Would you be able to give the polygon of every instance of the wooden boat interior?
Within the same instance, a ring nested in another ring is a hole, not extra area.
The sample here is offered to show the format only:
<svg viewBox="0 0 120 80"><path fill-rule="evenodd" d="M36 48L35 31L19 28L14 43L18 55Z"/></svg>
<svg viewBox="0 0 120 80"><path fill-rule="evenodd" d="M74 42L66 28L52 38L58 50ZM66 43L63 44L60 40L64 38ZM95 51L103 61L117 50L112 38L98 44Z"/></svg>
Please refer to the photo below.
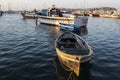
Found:
<svg viewBox="0 0 120 80"><path fill-rule="evenodd" d="M58 39L57 43L57 47L62 51L69 54L74 55L88 55L89 54L89 50L86 43L84 42L86 41L84 41L78 37L67 33L63 35Z"/></svg>

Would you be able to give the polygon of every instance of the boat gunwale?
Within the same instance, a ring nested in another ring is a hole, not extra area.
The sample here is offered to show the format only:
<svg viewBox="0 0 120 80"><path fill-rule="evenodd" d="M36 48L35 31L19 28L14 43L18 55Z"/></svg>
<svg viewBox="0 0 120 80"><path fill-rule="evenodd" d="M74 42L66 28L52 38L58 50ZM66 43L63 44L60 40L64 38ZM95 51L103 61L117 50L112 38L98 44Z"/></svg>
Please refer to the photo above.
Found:
<svg viewBox="0 0 120 80"><path fill-rule="evenodd" d="M74 21L74 18L66 17L60 17L48 16L44 16L38 15L38 18L48 19L53 20L63 20Z"/></svg>
<svg viewBox="0 0 120 80"><path fill-rule="evenodd" d="M68 54L60 50L57 46L57 42L59 38L65 34L64 32L63 34L62 34L56 39L55 44L55 48L56 48L65 54L73 56L80 57L81 56L82 58L92 56L93 53L92 48L84 39L85 43L86 43L89 50L89 54L88 55L76 55ZM71 32L69 32L75 35L81 39L83 40L82 38L75 34Z"/></svg>

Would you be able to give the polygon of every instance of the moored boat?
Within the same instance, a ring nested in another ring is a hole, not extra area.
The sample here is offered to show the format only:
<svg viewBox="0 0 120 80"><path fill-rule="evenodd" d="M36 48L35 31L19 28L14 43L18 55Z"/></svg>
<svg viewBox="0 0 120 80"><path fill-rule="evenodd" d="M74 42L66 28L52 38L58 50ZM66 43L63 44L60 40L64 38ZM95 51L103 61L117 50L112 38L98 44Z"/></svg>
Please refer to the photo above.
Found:
<svg viewBox="0 0 120 80"><path fill-rule="evenodd" d="M51 16L45 16L39 15L38 18L37 23L38 25L43 24L54 25L59 26L59 23L63 23L68 24L68 23L73 24L74 22L74 18L63 17Z"/></svg>
<svg viewBox="0 0 120 80"><path fill-rule="evenodd" d="M113 18L120 19L120 12L119 11L116 11L112 12L108 14L101 14L100 17L107 18Z"/></svg>
<svg viewBox="0 0 120 80"><path fill-rule="evenodd" d="M80 67L80 63L88 62L91 58L93 53L91 46L84 40L78 35L68 31L69 32L66 32L62 34L56 39L55 44L56 52L58 56L58 57L61 62L62 63L67 67L74 71L74 72L78 77L79 75Z"/></svg>
<svg viewBox="0 0 120 80"><path fill-rule="evenodd" d="M111 15L105 14L101 14L100 17L107 18L113 18L120 19L120 15Z"/></svg>
<svg viewBox="0 0 120 80"><path fill-rule="evenodd" d="M23 18L26 19L36 19L37 17L37 15L32 13L31 14L29 13L22 13Z"/></svg>
<svg viewBox="0 0 120 80"><path fill-rule="evenodd" d="M74 24L66 24L60 23L60 28L61 30L70 31L74 31L80 29L80 27L77 28Z"/></svg>
<svg viewBox="0 0 120 80"><path fill-rule="evenodd" d="M78 17L74 19L74 24L68 24L60 23L60 29L66 31L79 32L80 32L81 28L84 27L88 26L87 25L86 23L88 22L86 20L88 19L84 20L84 18L82 22L81 20L82 16L81 18ZM85 25L82 26L81 23Z"/></svg>
<svg viewBox="0 0 120 80"><path fill-rule="evenodd" d="M38 25L42 24L46 24L60 26L60 23L67 24L74 24L74 20L76 17L76 16L71 14L67 15L63 14L60 9L58 9L54 7L53 7L49 9L44 9L42 10L40 15L38 15L37 24ZM80 24L82 25L80 26L86 26L87 25L88 17L86 16L82 17L84 16L78 18L82 19L81 20Z"/></svg>
<svg viewBox="0 0 120 80"><path fill-rule="evenodd" d="M37 15L33 14L22 14L23 18L26 19L36 19L37 17Z"/></svg>
<svg viewBox="0 0 120 80"><path fill-rule="evenodd" d="M100 14L99 14L95 13L97 14L92 14L93 17L100 17Z"/></svg>
<svg viewBox="0 0 120 80"><path fill-rule="evenodd" d="M20 14L23 16L23 19L36 19L37 17L37 11L36 10L33 12L31 12L25 11Z"/></svg>

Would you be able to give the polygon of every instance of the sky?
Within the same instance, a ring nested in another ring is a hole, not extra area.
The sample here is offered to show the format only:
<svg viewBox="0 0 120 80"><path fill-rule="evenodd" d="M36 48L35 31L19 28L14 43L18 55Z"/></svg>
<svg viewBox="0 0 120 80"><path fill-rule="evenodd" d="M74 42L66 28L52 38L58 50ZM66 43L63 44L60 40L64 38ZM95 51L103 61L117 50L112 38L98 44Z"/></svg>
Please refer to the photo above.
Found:
<svg viewBox="0 0 120 80"><path fill-rule="evenodd" d="M4 10L9 10L7 9L16 10L31 10L35 9L39 10L41 9L50 7L54 4L57 6L55 7L64 8L89 8L104 7L111 7L120 8L120 0L0 0L0 4L3 6L1 8Z"/></svg>

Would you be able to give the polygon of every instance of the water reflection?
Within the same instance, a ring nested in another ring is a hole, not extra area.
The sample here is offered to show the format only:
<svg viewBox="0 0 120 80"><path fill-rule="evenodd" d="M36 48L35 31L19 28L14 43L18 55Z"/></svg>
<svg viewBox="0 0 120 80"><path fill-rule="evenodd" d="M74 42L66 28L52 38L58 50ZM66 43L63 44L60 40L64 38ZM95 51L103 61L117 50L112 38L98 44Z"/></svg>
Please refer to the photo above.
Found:
<svg viewBox="0 0 120 80"><path fill-rule="evenodd" d="M71 70L67 68L61 63L60 62L58 59L58 57L56 57L54 61L56 69L56 73L59 79L60 80L76 80L77 78L73 71L71 71Z"/></svg>
<svg viewBox="0 0 120 80"><path fill-rule="evenodd" d="M58 57L56 57L54 61L56 69L57 77L58 75L59 80L79 80L77 79L82 80L91 80L91 76L90 71L91 64L89 62L85 63L83 63L81 64L80 75L78 78L73 71L67 68L59 61Z"/></svg>
<svg viewBox="0 0 120 80"><path fill-rule="evenodd" d="M81 36L89 34L88 33L87 27L81 27L81 29L76 31L73 31L73 33L75 33ZM65 31L60 30L63 32Z"/></svg>
<svg viewBox="0 0 120 80"><path fill-rule="evenodd" d="M60 34L60 27L56 26L47 25L43 24L39 25L41 26L37 26L37 30L39 27L39 29L42 28L48 32L50 36L54 36L52 35L57 36Z"/></svg>
<svg viewBox="0 0 120 80"><path fill-rule="evenodd" d="M90 62L85 62L87 63L82 63L81 66L80 71L81 69L80 74L80 75L78 79L81 80L91 80L91 72L90 72L92 65Z"/></svg>
<svg viewBox="0 0 120 80"><path fill-rule="evenodd" d="M82 27L80 31L80 35L83 36L83 35L87 35L88 33L87 27Z"/></svg>
<svg viewBox="0 0 120 80"><path fill-rule="evenodd" d="M42 24L39 26L36 27L38 28L42 27L43 28L49 32L49 35L53 35L52 36L54 35L57 36L61 33L59 32L65 32L59 29L61 28L57 26L54 26ZM87 27L81 27L80 31L74 32L75 33L82 36L85 35L89 34L88 33Z"/></svg>

